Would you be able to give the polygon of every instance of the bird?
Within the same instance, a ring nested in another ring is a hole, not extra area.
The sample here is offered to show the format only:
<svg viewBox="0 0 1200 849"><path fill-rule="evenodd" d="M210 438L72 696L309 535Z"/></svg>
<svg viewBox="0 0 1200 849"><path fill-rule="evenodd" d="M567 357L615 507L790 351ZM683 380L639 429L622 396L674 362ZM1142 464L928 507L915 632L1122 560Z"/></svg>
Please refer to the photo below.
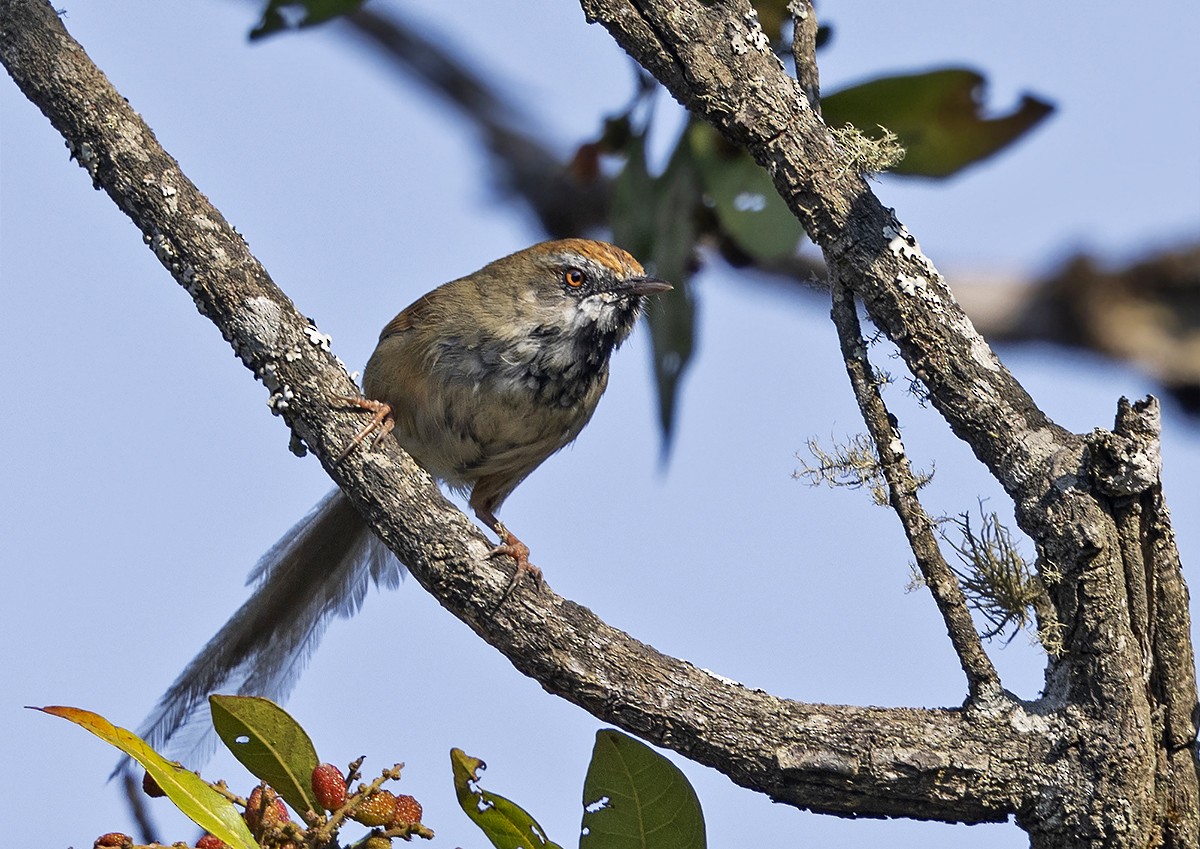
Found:
<svg viewBox="0 0 1200 849"><path fill-rule="evenodd" d="M608 384L610 357L632 332L646 297L669 290L671 284L647 274L640 263L620 247L591 239L572 238L539 243L494 261L472 274L450 281L420 297L386 324L363 372L363 396L345 400L372 415L337 460L342 462L352 451L392 437L434 478L468 497L469 508L500 540L491 555L509 555L517 564L515 580L527 575L540 584L542 572L529 562L529 548L496 517L503 502L530 473L581 433ZM333 615L353 616L371 584L395 589L404 573L402 564L376 539L347 497L335 488L263 555L249 576L254 592L173 682L139 730L151 745L194 760L210 754L212 739L203 722L209 694L235 689L240 694L285 700Z"/></svg>

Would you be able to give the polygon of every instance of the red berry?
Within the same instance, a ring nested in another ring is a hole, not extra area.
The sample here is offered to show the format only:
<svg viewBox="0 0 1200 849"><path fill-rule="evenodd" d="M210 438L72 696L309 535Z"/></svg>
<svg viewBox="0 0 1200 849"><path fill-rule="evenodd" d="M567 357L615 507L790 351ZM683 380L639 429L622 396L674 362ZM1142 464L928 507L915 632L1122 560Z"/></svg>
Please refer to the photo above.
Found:
<svg viewBox="0 0 1200 849"><path fill-rule="evenodd" d="M351 818L360 823L369 827L385 826L391 823L395 812L396 804L396 797L391 792L384 790L378 790L372 794L357 807Z"/></svg>
<svg viewBox="0 0 1200 849"><path fill-rule="evenodd" d="M121 833L114 832L101 835L94 843L94 849L122 849L133 846L133 840L131 836Z"/></svg>
<svg viewBox="0 0 1200 849"><path fill-rule="evenodd" d="M287 808L274 790L266 785L259 785L254 788L248 798L244 818L250 831L256 836L260 836L270 829L278 827L290 820Z"/></svg>
<svg viewBox="0 0 1200 849"><path fill-rule="evenodd" d="M228 845L213 835L211 834L204 834L196 843L196 849L229 849Z"/></svg>
<svg viewBox="0 0 1200 849"><path fill-rule="evenodd" d="M422 805L412 795L398 795L396 798L394 815L390 825L392 827L417 825L421 822L422 812Z"/></svg>
<svg viewBox="0 0 1200 849"><path fill-rule="evenodd" d="M322 764L313 769L311 781L314 794L319 803L328 811L334 811L340 809L345 803L347 795L347 787L345 779L340 770L332 764Z"/></svg>

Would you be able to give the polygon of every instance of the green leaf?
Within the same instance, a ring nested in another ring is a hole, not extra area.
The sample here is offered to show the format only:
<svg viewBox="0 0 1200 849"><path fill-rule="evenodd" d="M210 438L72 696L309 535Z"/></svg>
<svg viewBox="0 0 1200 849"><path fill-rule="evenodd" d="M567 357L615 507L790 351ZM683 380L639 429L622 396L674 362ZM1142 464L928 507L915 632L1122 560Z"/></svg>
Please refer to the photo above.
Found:
<svg viewBox="0 0 1200 849"><path fill-rule="evenodd" d="M688 146L681 139L664 174L656 178L649 175L644 154L644 135L634 135L628 139L624 149L627 157L625 166L615 182L611 218L614 241L648 264L655 275L672 283L674 289L650 299L646 312L651 333L664 449L670 446L679 383L693 353L695 322L694 292L690 284L691 266L697 235L695 218L702 196Z"/></svg>
<svg viewBox="0 0 1200 849"><path fill-rule="evenodd" d="M157 783L179 810L197 825L235 849L260 849L247 827L238 808L197 775L179 765L166 760L136 735L125 729L113 725L100 715L82 709L60 706L48 706L34 709L66 719L84 728L120 750L138 762Z"/></svg>
<svg viewBox="0 0 1200 849"><path fill-rule="evenodd" d="M685 135L708 202L722 228L744 252L757 260L774 260L793 255L804 232L802 226L779 195L770 176L748 153L725 142L715 129L703 122L692 121Z"/></svg>
<svg viewBox="0 0 1200 849"><path fill-rule="evenodd" d="M504 797L482 790L477 784L479 771L487 767L482 760L466 755L461 749L453 748L450 753L456 794L460 805L469 818L478 826L497 849L562 849L547 838L541 826L524 810Z"/></svg>
<svg viewBox="0 0 1200 849"><path fill-rule="evenodd" d="M1027 94L1016 109L1008 114L996 117L985 117L981 96L986 84L985 78L971 69L948 68L918 74L886 77L841 90L822 99L822 113L827 124L832 127L850 123L869 136L877 135L880 124L897 135L906 152L904 159L891 173L944 178L1007 147L1055 111L1053 105Z"/></svg>
<svg viewBox="0 0 1200 849"><path fill-rule="evenodd" d="M260 22L250 33L250 39L256 39L288 29L310 27L349 13L360 7L365 0L269 0Z"/></svg>
<svg viewBox="0 0 1200 849"><path fill-rule="evenodd" d="M583 800L585 808L580 849L704 849L706 845L705 826L699 800L683 773L668 760L645 744L614 730L600 730L597 737L584 786Z"/></svg>
<svg viewBox="0 0 1200 849"><path fill-rule="evenodd" d="M301 726L283 709L268 699L257 697L214 695L209 698L213 725L219 737L236 758L255 776L268 784L298 813L323 810L311 789L312 772L320 763L310 738Z"/></svg>

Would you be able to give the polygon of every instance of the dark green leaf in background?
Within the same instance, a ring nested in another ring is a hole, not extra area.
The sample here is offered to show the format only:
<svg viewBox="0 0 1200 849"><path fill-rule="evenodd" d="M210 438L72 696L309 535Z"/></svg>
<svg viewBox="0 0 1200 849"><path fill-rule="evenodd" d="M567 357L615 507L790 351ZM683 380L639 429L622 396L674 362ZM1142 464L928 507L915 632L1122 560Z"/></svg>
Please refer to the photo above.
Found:
<svg viewBox="0 0 1200 849"><path fill-rule="evenodd" d="M615 181L611 219L614 241L645 262L654 275L673 284L673 290L650 298L646 313L651 332L664 450L669 447L680 380L692 356L695 330L695 304L690 279L697 235L695 217L701 202L701 190L687 144L681 139L663 175L655 178L648 173L644 151L644 136L636 135L625 146L626 164Z"/></svg>
<svg viewBox="0 0 1200 849"><path fill-rule="evenodd" d="M910 75L885 77L848 88L822 98L822 111L825 122L833 128L850 123L868 136L878 136L880 125L895 133L907 154L890 173L941 178L949 176L971 164L983 160L1013 143L1053 112L1053 105L1029 95L1024 95L1019 106L1007 115L987 117L980 99L986 79L972 69L951 68Z"/></svg>
<svg viewBox="0 0 1200 849"><path fill-rule="evenodd" d="M355 10L363 4L364 0L269 0L260 22L250 33L251 40L289 29L308 27L322 23Z"/></svg>
<svg viewBox="0 0 1200 849"><path fill-rule="evenodd" d="M692 120L685 135L693 161L703 187L706 204L711 206L724 233L731 237L741 250L756 260L765 261L776 260L794 254L805 231L779 195L769 174L744 150L730 146L711 125Z"/></svg>
<svg viewBox="0 0 1200 849"><path fill-rule="evenodd" d="M614 730L600 730L597 736L584 787L583 837L580 842L581 849L706 849L705 827L699 800L683 773L668 760L645 744Z"/></svg>
<svg viewBox="0 0 1200 849"><path fill-rule="evenodd" d="M214 695L209 698L213 725L219 737L236 758L255 776L268 784L298 813L323 810L312 791L311 782L312 772L319 762L315 749L307 733L287 712L266 698Z"/></svg>

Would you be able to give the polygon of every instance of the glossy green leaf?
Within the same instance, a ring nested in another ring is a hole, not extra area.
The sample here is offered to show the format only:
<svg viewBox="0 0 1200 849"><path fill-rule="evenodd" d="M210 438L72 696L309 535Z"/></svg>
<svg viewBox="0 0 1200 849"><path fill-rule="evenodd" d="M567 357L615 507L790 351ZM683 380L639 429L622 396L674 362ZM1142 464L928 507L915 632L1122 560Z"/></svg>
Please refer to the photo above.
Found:
<svg viewBox="0 0 1200 849"><path fill-rule="evenodd" d="M84 728L120 750L138 762L157 783L180 811L196 824L235 849L260 849L250 833L238 808L197 775L178 765L166 760L135 734L123 728L114 726L103 717L87 710L61 706L50 706L36 709L66 719Z"/></svg>
<svg viewBox="0 0 1200 849"><path fill-rule="evenodd" d="M779 195L768 173L746 151L731 146L708 124L692 120L686 135L705 195L722 228L744 252L757 260L773 260L792 255L804 233L802 226Z"/></svg>
<svg viewBox="0 0 1200 849"><path fill-rule="evenodd" d="M478 788L478 772L487 767L482 760L466 755L462 750L455 748L450 753L456 794L460 805L469 818L478 826L497 849L562 849L547 838L541 826L524 810L506 798Z"/></svg>
<svg viewBox="0 0 1200 849"><path fill-rule="evenodd" d="M289 29L313 26L354 11L363 4L364 0L269 0L260 22L250 33L251 40Z"/></svg>
<svg viewBox="0 0 1200 849"><path fill-rule="evenodd" d="M257 697L214 695L209 699L214 729L227 748L253 775L270 785L298 813L323 810L311 789L312 772L319 762L313 743L302 727L283 709L268 699Z"/></svg>
<svg viewBox="0 0 1200 849"><path fill-rule="evenodd" d="M584 787L583 800L585 808L580 849L704 849L706 844L705 826L699 800L683 773L668 760L645 744L615 730L600 730L597 736Z"/></svg>
<svg viewBox="0 0 1200 849"><path fill-rule="evenodd" d="M688 146L681 140L663 174L657 178L649 175L644 153L644 135L630 137L625 147L626 165L615 181L611 222L614 240L646 263L655 275L672 283L673 289L649 299L646 312L651 334L664 450L670 443L680 381L693 353L695 325L694 293L690 284L691 266L697 236L696 213L702 202L702 195Z"/></svg>
<svg viewBox="0 0 1200 849"><path fill-rule="evenodd" d="M950 68L918 74L886 77L841 90L822 99L822 116L831 127L850 123L869 136L877 136L880 124L896 134L906 151L904 159L890 173L942 178L953 174L971 164L985 159L1013 143L1053 112L1053 105L1029 95L1024 95L1019 106L1008 114L992 117L986 116L981 96L986 84L984 77L970 69Z"/></svg>

